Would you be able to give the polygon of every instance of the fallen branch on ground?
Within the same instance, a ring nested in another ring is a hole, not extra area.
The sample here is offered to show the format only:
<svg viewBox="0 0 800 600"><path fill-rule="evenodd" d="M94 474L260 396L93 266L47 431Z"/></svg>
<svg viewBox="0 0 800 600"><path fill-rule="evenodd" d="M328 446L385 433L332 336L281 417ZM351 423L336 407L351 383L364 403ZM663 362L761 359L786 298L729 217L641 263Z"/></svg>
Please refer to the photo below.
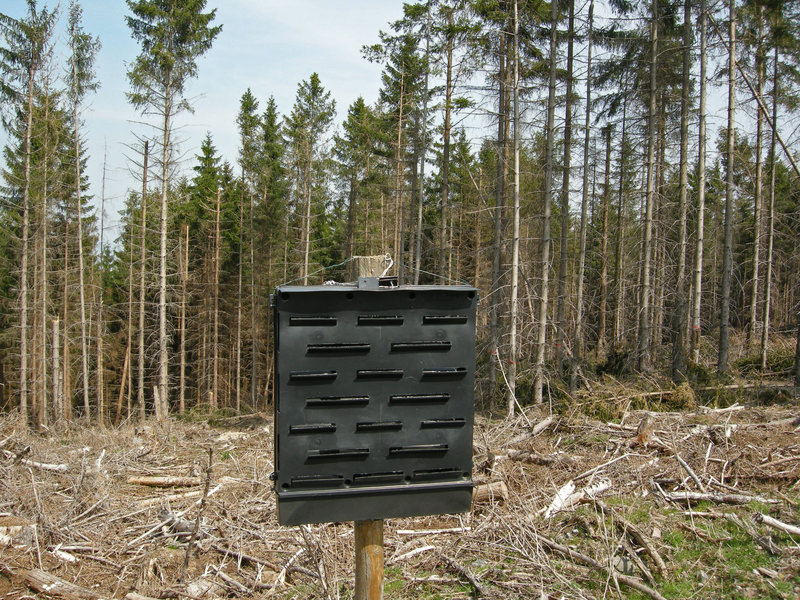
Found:
<svg viewBox="0 0 800 600"><path fill-rule="evenodd" d="M707 492L677 491L679 492L662 492L665 499L670 502L697 502L706 501L714 503L722 504L741 505L756 501L768 504L778 504L778 500L769 499L758 496L739 494L726 494Z"/></svg>
<svg viewBox="0 0 800 600"><path fill-rule="evenodd" d="M753 520L757 523L761 523L779 531L792 535L796 535L800 536L800 527L786 523L762 513L757 513L753 516Z"/></svg>
<svg viewBox="0 0 800 600"><path fill-rule="evenodd" d="M197 477L165 476L131 476L126 479L128 484L156 487L183 487L196 486L201 484L201 479Z"/></svg>

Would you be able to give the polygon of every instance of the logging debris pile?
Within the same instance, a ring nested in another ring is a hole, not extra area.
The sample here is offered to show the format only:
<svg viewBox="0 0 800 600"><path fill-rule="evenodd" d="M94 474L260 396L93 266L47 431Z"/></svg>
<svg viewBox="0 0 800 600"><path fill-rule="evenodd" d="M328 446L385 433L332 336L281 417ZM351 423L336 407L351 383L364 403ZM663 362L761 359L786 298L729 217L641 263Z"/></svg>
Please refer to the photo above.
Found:
<svg viewBox="0 0 800 600"><path fill-rule="evenodd" d="M556 416L528 408L514 423L476 418L474 442L474 500L471 514L386 520L385 527L386 598L605 598L800 598L800 422L796 400L780 406L745 406L677 412L628 411L616 423L593 420L576 413ZM289 528L277 526L272 485L272 420L261 415L210 424L173 421L112 429L71 425L36 434L8 415L0 423L0 597L9 598L311 598L350 598L353 593L353 531L350 522Z"/></svg>

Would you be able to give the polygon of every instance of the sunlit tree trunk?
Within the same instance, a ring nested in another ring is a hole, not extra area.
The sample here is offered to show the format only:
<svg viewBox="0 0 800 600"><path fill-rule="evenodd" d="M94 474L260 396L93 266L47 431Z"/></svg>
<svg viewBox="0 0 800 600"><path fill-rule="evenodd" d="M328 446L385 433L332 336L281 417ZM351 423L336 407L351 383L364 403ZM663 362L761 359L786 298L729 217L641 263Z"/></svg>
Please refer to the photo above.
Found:
<svg viewBox="0 0 800 600"><path fill-rule="evenodd" d="M497 366L500 360L499 351L501 343L500 326L500 313L502 305L502 280L501 267L504 237L503 232L503 218L507 173L508 117L508 63L507 34L500 30L499 35L498 106L497 164L495 194L493 248L493 256L491 278L490 330L492 359L489 366L489 382L491 397L494 398L494 392L497 379Z"/></svg>
<svg viewBox="0 0 800 600"><path fill-rule="evenodd" d="M651 27L651 50L648 131L647 177L644 216L644 225L642 255L642 277L640 291L637 359L639 371L649 368L651 331L650 314L650 300L652 292L651 273L653 216L655 200L655 157L657 76L658 36L658 2L654 0Z"/></svg>
<svg viewBox="0 0 800 600"><path fill-rule="evenodd" d="M686 317L687 313L686 280L687 222L689 184L688 178L689 105L691 54L691 0L684 0L683 59L680 128L680 157L679 176L680 182L679 205L679 219L677 269L677 276L672 324L672 361L671 368L673 381L679 382L685 379L686 369L685 346Z"/></svg>
<svg viewBox="0 0 800 600"><path fill-rule="evenodd" d="M167 255L168 217L168 186L170 137L172 124L171 117L173 113L172 100L173 94L170 76L166 80L164 97L162 143L160 230L159 257L159 303L158 312L159 316L158 337L158 390L156 415L159 420L167 419L168 414L169 401L168 394L168 346L167 323Z"/></svg>
<svg viewBox="0 0 800 600"><path fill-rule="evenodd" d="M625 226L624 222L625 206L625 193L626 189L625 180L626 153L627 143L627 95L623 100L622 125L619 164L619 184L617 210L616 245L615 270L615 287L616 291L614 328L613 337L615 346L619 346L622 342L624 327L624 308L625 292L624 259Z"/></svg>
<svg viewBox="0 0 800 600"><path fill-rule="evenodd" d="M557 68L558 2L552 2L551 23L548 96L547 109L544 197L542 211L542 232L540 262L541 283L538 310L538 322L534 386L534 403L539 404L543 401L543 388L545 376L545 346L547 338L547 320L549 285L550 255L550 229L554 160L556 72Z"/></svg>
<svg viewBox="0 0 800 600"><path fill-rule="evenodd" d="M729 50L728 73L728 110L726 194L725 202L723 255L721 293L720 328L718 363L718 371L723 374L728 371L729 337L733 249L734 187L735 133L735 114L736 96L735 85L736 63L736 13L735 0L728 0L729 6Z"/></svg>
<svg viewBox="0 0 800 600"><path fill-rule="evenodd" d="M188 277L189 243L189 228L188 224L184 224L181 229L184 234L182 259L181 262L181 293L180 316L180 351L179 386L179 414L185 413L186 381L186 311Z"/></svg>
<svg viewBox="0 0 800 600"><path fill-rule="evenodd" d="M576 296L576 310L574 352L570 374L570 390L573 394L577 388L577 377L585 347L583 330L585 270L587 231L587 217L589 198L589 156L591 132L591 108L593 28L594 0L590 0L588 13L587 60L583 160L582 195L581 200L577 291ZM609 127L606 161L604 200L605 221L607 221L608 207L610 200L610 125ZM607 273L607 250L604 248L601 254L605 263ZM598 342L602 347L604 334L600 333ZM605 319L604 313L605 309L601 304L601 321ZM607 234L603 238L607 243Z"/></svg>
<svg viewBox="0 0 800 600"><path fill-rule="evenodd" d="M140 420L145 421L146 414L144 380L145 364L144 344L145 334L144 324L145 318L145 299L146 245L146 232L147 224L146 220L148 164L149 154L149 142L145 140L143 160L143 167L141 207L140 250L139 281L138 326L138 341L137 400Z"/></svg>
<svg viewBox="0 0 800 600"><path fill-rule="evenodd" d="M220 249L220 201L221 189L217 187L215 210L214 258L213 317L212 360L212 384L209 396L211 410L214 411L218 408L219 380L219 301Z"/></svg>
<svg viewBox="0 0 800 600"><path fill-rule="evenodd" d="M692 356L695 363L699 362L701 327L701 312L705 214L706 160L706 71L707 15L706 0L702 0L701 4L700 27L700 64L699 133L698 146L699 150L698 159L698 195L696 241L692 309L691 344Z"/></svg>
<svg viewBox="0 0 800 600"><path fill-rule="evenodd" d="M572 101L574 50L574 0L569 0L569 7L567 41L568 50L567 55L565 105L565 112L562 185L560 196L560 219L561 225L558 281L557 288L555 363L558 370L562 371L565 348L566 334L566 311L570 221L569 216L570 211L569 200L571 168L572 132Z"/></svg>
<svg viewBox="0 0 800 600"><path fill-rule="evenodd" d="M514 26L513 105L513 122L514 184L512 239L511 287L510 294L510 310L509 391L507 405L507 416L510 420L514 417L516 400L515 393L516 389L517 357L517 327L518 309L517 302L518 298L520 229L520 146L519 129L520 125L519 116L519 42L518 1L514 0L513 11Z"/></svg>
<svg viewBox="0 0 800 600"><path fill-rule="evenodd" d="M765 281L765 290L763 311L761 345L760 346L761 368L764 372L767 367L767 356L769 337L772 288L775 203L776 193L776 174L777 168L776 145L778 90L778 72L779 50L776 44L774 49L773 78L772 127L769 158L770 164L770 193L767 217L767 251Z"/></svg>
<svg viewBox="0 0 800 600"><path fill-rule="evenodd" d="M763 134L763 124L764 118L761 110L756 110L755 164L754 201L754 225L752 255L752 281L749 305L750 312L749 325L746 332L746 348L750 348L752 339L758 332L758 307L762 236L763 190L763 165L762 156ZM758 7L759 13L757 32L756 63L757 80L756 85L756 94L758 98L763 98L763 89L765 74L765 61L763 45L763 32L764 10L763 5Z"/></svg>

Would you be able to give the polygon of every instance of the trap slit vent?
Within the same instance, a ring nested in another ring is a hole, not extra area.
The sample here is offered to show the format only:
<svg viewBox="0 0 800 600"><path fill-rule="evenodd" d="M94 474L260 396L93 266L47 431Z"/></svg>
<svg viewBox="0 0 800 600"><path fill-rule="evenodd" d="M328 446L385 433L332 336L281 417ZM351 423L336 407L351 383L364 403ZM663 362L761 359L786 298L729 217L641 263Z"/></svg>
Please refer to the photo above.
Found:
<svg viewBox="0 0 800 600"><path fill-rule="evenodd" d="M402 421L379 421L377 422L361 422L357 423L356 428L357 432L395 431L401 430L403 425Z"/></svg>
<svg viewBox="0 0 800 600"><path fill-rule="evenodd" d="M463 367L439 367L441 368L427 369L423 369L422 374L422 379L455 379L464 377L467 373L467 369Z"/></svg>
<svg viewBox="0 0 800 600"><path fill-rule="evenodd" d="M290 478L290 486L296 488L317 488L340 487L344 481L344 477L340 475L303 475Z"/></svg>
<svg viewBox="0 0 800 600"><path fill-rule="evenodd" d="M390 447L389 454L390 457L403 456L422 456L436 454L442 454L448 451L448 444L441 443L439 444L416 444Z"/></svg>
<svg viewBox="0 0 800 600"><path fill-rule="evenodd" d="M458 479L462 477L462 473L461 469L453 468L442 468L440 469L422 469L413 471L412 478L415 481L437 481Z"/></svg>
<svg viewBox="0 0 800 600"><path fill-rule="evenodd" d="M435 340L433 341L420 341L398 342L393 342L391 345L391 352L407 352L430 351L449 351L452 345L450 341L441 341Z"/></svg>
<svg viewBox="0 0 800 600"><path fill-rule="evenodd" d="M359 369L356 374L357 379L398 379L402 378L404 373L403 369Z"/></svg>
<svg viewBox="0 0 800 600"><path fill-rule="evenodd" d="M388 471L390 472L370 473L359 473L353 475L353 485L370 485L392 483L396 483L402 481L404 478L404 471Z"/></svg>
<svg viewBox="0 0 800 600"><path fill-rule="evenodd" d="M337 408L357 406L366 406L369 402L369 396L324 396L326 397L306 398L306 408Z"/></svg>
<svg viewBox="0 0 800 600"><path fill-rule="evenodd" d="M371 348L370 343L323 343L319 344L307 344L307 354L323 354L327 355L346 354L364 354L369 352Z"/></svg>
<svg viewBox="0 0 800 600"><path fill-rule="evenodd" d="M405 403L409 404L426 403L444 403L450 400L450 393L437 393L435 394L408 394L394 395L390 396L390 403Z"/></svg>
<svg viewBox="0 0 800 600"><path fill-rule="evenodd" d="M462 315L458 314L456 315L427 315L423 316L423 325L442 325L465 324L469 321L467 315Z"/></svg>
<svg viewBox="0 0 800 600"><path fill-rule="evenodd" d="M304 424L290 425L289 432L291 435L304 434L309 434L332 433L336 431L336 427L335 423L317 423L315 424Z"/></svg>
<svg viewBox="0 0 800 600"><path fill-rule="evenodd" d="M404 317L401 315L359 315L357 319L357 324L360 326L401 326L404 322Z"/></svg>
<svg viewBox="0 0 800 600"><path fill-rule="evenodd" d="M462 427L466 424L466 420L463 418L437 418L433 419L425 419L420 422L421 429L440 428L457 428Z"/></svg>
<svg viewBox="0 0 800 600"><path fill-rule="evenodd" d="M312 371L308 371L291 371L289 379L294 382L318 382L331 381L336 379L338 374L336 370Z"/></svg>
<svg viewBox="0 0 800 600"><path fill-rule="evenodd" d="M289 326L309 327L313 326L318 327L332 327L337 325L337 318L332 316L298 316L289 318Z"/></svg>
<svg viewBox="0 0 800 600"><path fill-rule="evenodd" d="M345 460L364 459L368 457L370 452L369 448L334 448L330 449L309 450L306 458L310 461L341 460Z"/></svg>

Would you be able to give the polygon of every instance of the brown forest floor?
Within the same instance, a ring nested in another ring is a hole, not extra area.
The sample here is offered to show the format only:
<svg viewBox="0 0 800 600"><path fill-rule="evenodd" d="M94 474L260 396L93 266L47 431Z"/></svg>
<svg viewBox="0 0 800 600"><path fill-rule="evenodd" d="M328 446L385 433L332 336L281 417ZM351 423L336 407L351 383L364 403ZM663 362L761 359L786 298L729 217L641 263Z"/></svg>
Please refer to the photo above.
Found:
<svg viewBox="0 0 800 600"><path fill-rule="evenodd" d="M800 598L800 536L780 531L781 524L800 526L800 447L797 390L786 392L773 405L748 404L752 389L726 409L698 408L676 412L634 410L636 393L625 395L611 383L592 391L592 398L547 420L547 410L529 409L514 422L476 418L473 475L476 485L495 483L493 496L475 502L470 515L387 520L385 527L386 598L593 598ZM353 531L351 523L289 528L277 526L270 476L272 472L272 418L259 415L215 423L174 421L118 428L56 427L42 435L23 428L9 415L0 424L0 598L169 598L351 598L353 594ZM187 543L206 488L209 447L214 458L199 539L193 546L185 577L181 577ZM132 483L131 476L181 476L183 485L163 489ZM603 419L585 416L604 394L619 411ZM573 496L557 510L547 508L574 487ZM649 409L662 408L662 397L646 396ZM690 499L686 492L702 492L706 496ZM544 421L547 427L532 433Z"/></svg>

